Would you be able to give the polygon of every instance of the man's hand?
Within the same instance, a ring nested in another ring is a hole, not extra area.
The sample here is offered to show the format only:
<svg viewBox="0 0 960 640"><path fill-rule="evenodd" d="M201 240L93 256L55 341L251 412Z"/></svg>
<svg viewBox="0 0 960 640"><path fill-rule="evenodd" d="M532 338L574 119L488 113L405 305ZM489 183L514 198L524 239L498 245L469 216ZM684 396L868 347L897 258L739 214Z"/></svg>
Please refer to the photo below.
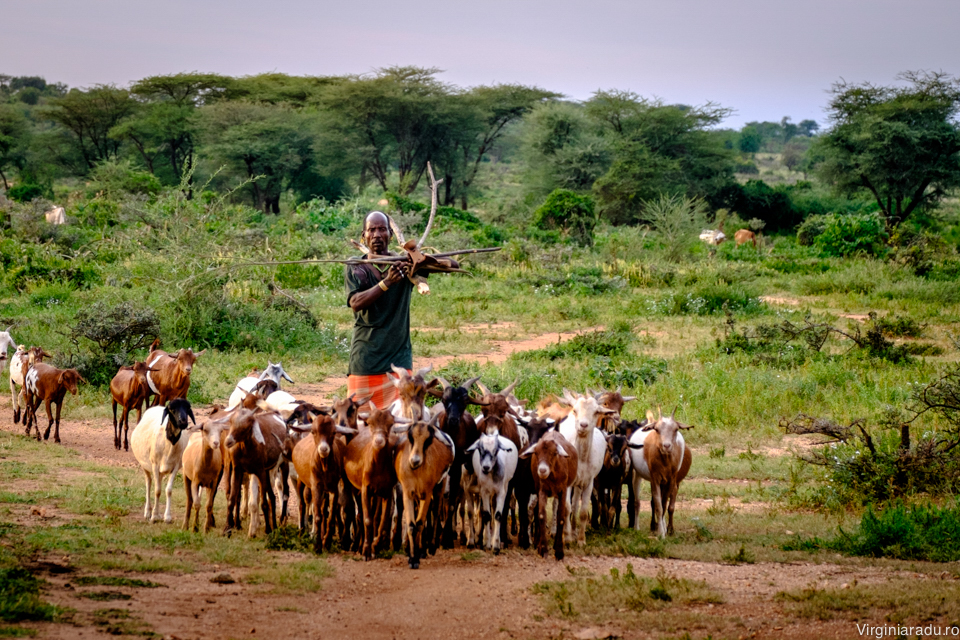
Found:
<svg viewBox="0 0 960 640"><path fill-rule="evenodd" d="M411 267L411 263L408 261L402 261L392 265L388 271L384 280L388 286L391 286L407 277L408 277Z"/></svg>

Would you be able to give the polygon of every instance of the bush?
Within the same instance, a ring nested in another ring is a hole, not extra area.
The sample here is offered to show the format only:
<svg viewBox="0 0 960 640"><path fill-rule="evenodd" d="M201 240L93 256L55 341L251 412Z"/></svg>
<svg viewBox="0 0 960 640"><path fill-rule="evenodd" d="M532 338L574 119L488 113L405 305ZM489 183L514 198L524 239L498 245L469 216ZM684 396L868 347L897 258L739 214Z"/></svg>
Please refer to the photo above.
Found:
<svg viewBox="0 0 960 640"><path fill-rule="evenodd" d="M306 223L323 234L328 235L347 227L355 221L354 216L347 213L340 207L327 203L323 198L309 200L297 206L296 213L304 218Z"/></svg>
<svg viewBox="0 0 960 640"><path fill-rule="evenodd" d="M41 197L44 195L44 188L35 184L21 184L10 188L7 192L7 196L11 199L17 202L28 202Z"/></svg>
<svg viewBox="0 0 960 640"><path fill-rule="evenodd" d="M884 244L887 237L884 224L881 218L875 214L861 214L839 215L835 214L828 216L823 230L814 240L814 245L827 255L837 257L843 257L861 254L876 256L881 254L885 248Z"/></svg>
<svg viewBox="0 0 960 640"><path fill-rule="evenodd" d="M600 356L608 358L625 355L634 339L633 333L627 331L595 331L576 336L567 342L556 344L546 348L519 353L513 357L523 360L533 360L541 358L552 360L567 358L583 359L590 356Z"/></svg>
<svg viewBox="0 0 960 640"><path fill-rule="evenodd" d="M91 174L91 181L88 187L87 191L91 196L95 195L111 199L118 199L127 194L150 196L155 196L160 193L162 186L158 178L148 171L137 169L128 161L105 161L97 166Z"/></svg>
<svg viewBox="0 0 960 640"><path fill-rule="evenodd" d="M709 285L684 293L674 293L658 300L653 299L648 302L649 311L656 314L669 315L709 315L725 312L736 312L750 314L762 313L764 309L759 296L738 286Z"/></svg>
<svg viewBox="0 0 960 640"><path fill-rule="evenodd" d="M831 540L814 539L806 540L798 539L783 546L787 550L809 550L824 548L838 551L847 555L941 562L954 562L960 559L960 501L940 507L929 504L907 506L900 500L877 512L871 505L864 514L858 530L849 535L841 529L839 535Z"/></svg>
<svg viewBox="0 0 960 640"><path fill-rule="evenodd" d="M830 216L820 215L814 215L806 218L799 227L797 233L797 243L803 246L813 246L815 239L823 233L827 225L828 220Z"/></svg>
<svg viewBox="0 0 960 640"><path fill-rule="evenodd" d="M697 241L698 236L706 224L707 205L701 200L682 196L671 196L663 195L657 200L645 203L644 210L644 217L656 231L658 239L665 245L665 258L670 261L678 261Z"/></svg>
<svg viewBox="0 0 960 640"><path fill-rule="evenodd" d="M570 235L573 240L582 245L589 246L593 244L593 234L597 221L593 200L588 196L582 196L573 191L565 189L557 189L548 195L547 199L534 213L534 225L543 230L559 229Z"/></svg>

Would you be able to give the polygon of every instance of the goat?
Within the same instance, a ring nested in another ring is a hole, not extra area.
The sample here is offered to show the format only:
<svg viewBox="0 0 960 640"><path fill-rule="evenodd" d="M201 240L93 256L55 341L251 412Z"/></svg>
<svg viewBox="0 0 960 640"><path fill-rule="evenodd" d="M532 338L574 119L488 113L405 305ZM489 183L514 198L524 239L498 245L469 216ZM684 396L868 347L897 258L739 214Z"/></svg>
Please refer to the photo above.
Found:
<svg viewBox="0 0 960 640"><path fill-rule="evenodd" d="M29 435L32 424L36 427L37 440L40 440L39 422L35 411L43 400L48 420L48 425L44 433L44 440L49 438L54 419L51 409L51 403L56 404L54 443L60 443L59 429L62 405L65 395L69 391L71 395L77 395L77 383L88 383L75 369L62 370L41 362L36 362L30 366L24 377L25 401L26 409L25 419L26 427L25 434Z"/></svg>
<svg viewBox="0 0 960 640"><path fill-rule="evenodd" d="M240 526L241 487L246 473L252 477L249 490L252 501L254 494L258 496L265 523L265 530L268 535L276 526L276 498L269 476L271 471L281 463L286 427L280 416L272 412L257 414L245 408L238 408L229 415L229 433L225 441L226 449L225 470L227 477L228 505L227 520L224 533L228 534ZM252 512L248 536L253 537L256 533L256 516ZM284 473L284 486L287 481Z"/></svg>
<svg viewBox="0 0 960 640"><path fill-rule="evenodd" d="M129 430L129 414L135 408L137 412L137 423L142 419L143 405L149 394L149 388L146 377L147 373L157 371L148 367L145 362L135 362L132 367L121 367L110 383L110 390L112 399L113 421L115 436L114 444L118 451L121 447L121 431L123 435L123 449L129 450L128 434ZM122 409L121 420L117 422L117 409L119 405Z"/></svg>
<svg viewBox="0 0 960 640"><path fill-rule="evenodd" d="M425 382L424 376L432 370L432 364L422 368L412 375L405 370L395 365L390 366L398 377L390 379L398 390L398 397L387 409L396 417L400 417L410 420L423 420L426 410L425 402L426 391L440 382L435 378L429 382Z"/></svg>
<svg viewBox="0 0 960 640"><path fill-rule="evenodd" d="M635 400L637 396L622 396L622 386L613 391L603 391L592 394L600 406L611 410L613 413L601 415L598 420L598 427L605 433L610 434L618 432L618 426L620 422L622 409L626 402Z"/></svg>
<svg viewBox="0 0 960 640"><path fill-rule="evenodd" d="M199 525L201 492L206 489L207 497L204 533L208 532L215 524L213 507L217 492L223 473L224 442L221 436L222 429L229 425L226 418L205 421L198 433L192 433L182 456L182 466L186 499L186 507L183 525L183 530L187 532L190 528L191 513L195 508L196 514L193 530L197 532Z"/></svg>
<svg viewBox="0 0 960 640"><path fill-rule="evenodd" d="M537 493L531 469L529 458L521 458L518 463L518 467L513 480L515 494L519 510L519 521L518 544L522 549L527 549L530 545L529 529L530 521L530 510L531 497ZM534 415L520 419L529 434L529 446L535 445L547 431L554 428L557 423L551 418L539 418Z"/></svg>
<svg viewBox="0 0 960 640"><path fill-rule="evenodd" d="M144 474L146 493L144 517L152 523L158 519L161 485L165 476L170 476L166 488L166 506L164 514L164 522L172 522L171 505L172 488L182 461L182 456L189 439L189 433L197 430L196 421L189 402L184 399L174 399L162 407L153 407L144 412L142 418L137 424L131 436L131 449ZM155 500L151 506L151 498ZM190 421L195 425L191 428Z"/></svg>
<svg viewBox="0 0 960 640"><path fill-rule="evenodd" d="M479 382L475 383L483 394L479 402L482 407L482 415L477 421L477 425L481 432L487 432L486 420L491 417L497 417L501 420L496 425L501 436L508 438L520 451L529 443L529 437L523 438L516 420L520 416L511 405L512 393L519 381L516 380L498 393L492 393L486 386ZM516 511L512 511L512 520L514 531L518 526L518 520ZM512 499L514 492L514 487L512 482L508 490L508 500ZM508 547L509 539L505 537L502 542Z"/></svg>
<svg viewBox="0 0 960 640"><path fill-rule="evenodd" d="M751 243L757 249L757 240L756 235L753 231L746 229L739 229L734 235L735 242L737 247L747 243Z"/></svg>
<svg viewBox="0 0 960 640"><path fill-rule="evenodd" d="M434 423L415 422L406 429L406 436L395 446L394 467L402 490L403 500L403 526L407 542L408 560L410 568L417 569L423 554L422 537L436 489L447 472L454 459L453 442L447 442L449 436L437 430ZM435 423L439 417L439 412L431 418Z"/></svg>
<svg viewBox="0 0 960 640"><path fill-rule="evenodd" d="M279 390L281 377L294 385L294 382L284 370L281 362L275 364L268 361L268 367L261 373L257 374L256 369L249 375L238 382L228 401L227 408L231 408L240 404L244 397L243 392L251 392L257 387L257 383L266 380L272 380L276 385Z"/></svg>
<svg viewBox="0 0 960 640"><path fill-rule="evenodd" d="M329 549L332 534L335 506L337 502L338 488L342 473L345 443L338 438L336 434L355 435L358 431L336 425L333 418L328 415L321 414L314 419L309 433L295 445L292 458L298 476L297 491L301 506L300 515L300 530L305 529L305 489L309 486L312 503L314 544L315 550L319 552L322 548ZM329 513L325 514L325 504L329 504Z"/></svg>
<svg viewBox="0 0 960 640"><path fill-rule="evenodd" d="M543 557L547 552L547 527L546 508L548 498L554 497L557 524L554 540L554 555L557 560L562 560L564 556L563 534L564 524L567 519L567 502L569 498L570 488L578 474L578 457L576 448L555 430L548 430L537 443L529 447L520 454L521 459L529 458L537 497L537 515L534 536L538 552Z"/></svg>
<svg viewBox="0 0 960 640"><path fill-rule="evenodd" d="M342 479L339 486L338 505L338 526L342 549L358 551L362 540L358 515L362 510L362 505L358 504L355 496L349 485L349 481ZM359 430L359 409L370 402L371 396L364 397L360 400L356 400L356 394L352 393L346 398L342 400L335 396L331 406L334 422L338 426L355 432Z"/></svg>
<svg viewBox="0 0 960 640"><path fill-rule="evenodd" d="M586 545L585 532L589 516L587 505L592 496L594 480L602 468L606 444L603 434L596 426L598 415L612 413L612 410L599 406L595 398L572 393L564 388L564 398L574 409L559 426L559 432L577 449L578 459L578 467L577 476L572 486L571 499L570 528L567 532L572 535L573 523L577 522L577 543L581 546Z"/></svg>
<svg viewBox="0 0 960 640"><path fill-rule="evenodd" d="M186 398L190 385L190 378L193 366L198 358L205 353L206 349L195 353L189 348L181 348L174 356L152 346L147 359L148 366L156 372L147 372L147 380L151 395L155 395L153 406L160 406L173 399L180 398Z"/></svg>
<svg viewBox="0 0 960 640"><path fill-rule="evenodd" d="M393 495L397 480L390 437L395 420L389 411L376 410L365 415L367 428L361 430L347 445L344 457L344 467L345 487L348 494L347 499L352 500L352 490L359 491L363 526L362 551L365 560L372 560L373 554L385 547L389 540L390 530L390 519L393 513Z"/></svg>
<svg viewBox="0 0 960 640"><path fill-rule="evenodd" d="M651 517L650 530L661 538L674 533L673 518L675 502L680 482L686 477L692 463L692 453L685 443L681 430L694 427L675 421L674 414L654 420L653 413L648 411L647 424L631 436L631 442L639 445L642 438L642 451L631 450L634 492L636 497L635 512L639 513L639 498L642 481L649 480L651 487ZM668 512L669 526L664 522L664 510ZM639 518L635 519L635 528L639 530Z"/></svg>
<svg viewBox="0 0 960 640"><path fill-rule="evenodd" d="M453 386L443 378L438 378L443 390L434 388L430 390L431 395L440 398L444 411L439 427L452 438L456 452L450 472L450 491L448 515L443 524L441 540L444 548L453 548L455 534L454 523L458 509L463 498L461 482L461 476L467 457L465 450L480 437L480 433L473 417L466 409L468 405L484 406L483 401L473 398L468 391L479 380L479 376L465 381L462 386ZM461 541L465 542L465 532L461 532Z"/></svg>
<svg viewBox="0 0 960 640"><path fill-rule="evenodd" d="M605 435L606 444L602 469L595 479L595 490L591 527L619 528L622 509L621 497L623 484L627 481L630 465L629 449L640 449L644 445L639 445L629 442L626 436L617 433Z"/></svg>
<svg viewBox="0 0 960 640"><path fill-rule="evenodd" d="M723 230L725 220L721 220L716 230L703 230L699 236L699 239L711 246L716 247L726 240L726 236Z"/></svg>
<svg viewBox="0 0 960 640"><path fill-rule="evenodd" d="M7 358L9 349L14 348L15 352L19 350L15 340L10 335L9 331L12 326L10 326L4 331L0 331L0 367L1 369Z"/></svg>
<svg viewBox="0 0 960 640"><path fill-rule="evenodd" d="M495 555L500 553L500 540L503 527L504 506L507 496L507 486L515 474L518 461L518 451L510 440L499 435L498 431L494 430L480 436L478 440L466 450L466 454L472 454L468 459L478 482L482 508L481 515L482 526L485 530L485 549L492 549Z"/></svg>
<svg viewBox="0 0 960 640"><path fill-rule="evenodd" d="M21 418L20 404L22 400L25 406L25 396L24 379L31 363L42 362L44 357L53 357L38 346L27 349L22 345L18 345L10 364L10 386L14 411L14 424L19 423ZM20 386L19 396L16 388Z"/></svg>

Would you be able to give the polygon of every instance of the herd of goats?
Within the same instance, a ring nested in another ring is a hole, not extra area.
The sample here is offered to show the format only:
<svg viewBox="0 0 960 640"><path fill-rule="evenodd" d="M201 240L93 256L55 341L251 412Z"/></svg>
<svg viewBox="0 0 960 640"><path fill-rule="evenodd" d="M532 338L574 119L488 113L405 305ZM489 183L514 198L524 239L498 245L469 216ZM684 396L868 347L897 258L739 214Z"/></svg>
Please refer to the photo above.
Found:
<svg viewBox="0 0 960 640"><path fill-rule="evenodd" d="M390 407L374 408L367 398L349 397L321 406L299 400L279 387L282 379L293 382L278 362L240 379L226 407L215 406L208 419L199 424L186 397L194 364L203 351L163 352L155 341L145 361L120 369L111 383L115 447L133 451L146 479L145 519L159 520L161 483L167 478L164 522L172 522L171 497L175 476L182 470L187 500L183 528L198 530L202 493L206 494L205 532L215 525L213 503L224 475L228 506L225 533L235 530L249 511L249 535L256 535L260 509L267 534L277 527L277 493L281 498L280 523L286 520L290 486L298 492L300 529L310 528L316 550L328 549L336 533L341 549L362 553L365 560L390 547L406 550L410 567L417 568L425 553L453 547L459 529L460 544L499 552L510 540L507 524L522 549L534 542L540 555L546 555L548 528L555 526L553 549L558 560L564 557L564 537L584 546L588 519L593 527L620 527L622 485L627 484L629 526L639 528L640 489L644 480L651 485L651 531L662 537L673 532L673 511L679 485L691 467L692 455L680 431L691 426L649 411L643 421L621 420L622 406L634 398L615 391L576 393L564 389L562 397L548 396L531 411L513 393L516 381L496 394L474 377L455 387L442 378L426 379L431 367L412 372L394 367L398 398ZM43 401L49 423L43 437L59 441L60 410L66 393L76 394L82 378L75 369L61 370L42 361L49 356L41 347L18 347L11 361L10 374L15 423L21 421L20 397L24 402L23 424L40 439L37 410ZM2 358L15 343L7 332L0 332ZM138 421L129 434L129 415L136 408ZM553 497L553 524L547 518L547 501ZM440 400L431 407L426 404L428 394Z"/></svg>

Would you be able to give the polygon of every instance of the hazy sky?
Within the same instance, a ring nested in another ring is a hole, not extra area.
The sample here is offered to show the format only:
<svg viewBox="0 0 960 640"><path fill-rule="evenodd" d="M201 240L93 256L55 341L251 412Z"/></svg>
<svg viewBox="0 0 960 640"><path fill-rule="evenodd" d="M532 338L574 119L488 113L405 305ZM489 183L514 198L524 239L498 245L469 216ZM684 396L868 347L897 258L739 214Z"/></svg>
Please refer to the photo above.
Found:
<svg viewBox="0 0 960 640"><path fill-rule="evenodd" d="M462 86L500 82L530 83L583 100L598 88L626 89L674 103L700 104L709 100L737 110L725 125L737 127L750 120L813 119L826 123L823 110L831 84L838 80L891 84L899 71L925 69L960 74L960 3L956 0L622 0L565 1L513 0L400 2L381 0L229 0L0 0L0 74L35 75L81 87L108 82L122 86L145 76L196 70L243 76L268 71L313 75L364 73L383 66L414 65L442 68L444 80Z"/></svg>

